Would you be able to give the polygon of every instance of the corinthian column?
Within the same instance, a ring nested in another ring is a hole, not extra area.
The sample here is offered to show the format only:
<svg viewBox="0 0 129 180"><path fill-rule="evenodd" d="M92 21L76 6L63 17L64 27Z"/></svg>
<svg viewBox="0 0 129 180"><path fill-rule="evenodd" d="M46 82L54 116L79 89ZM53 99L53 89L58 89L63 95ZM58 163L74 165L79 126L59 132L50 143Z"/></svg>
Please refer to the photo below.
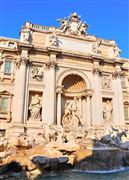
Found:
<svg viewBox="0 0 129 180"><path fill-rule="evenodd" d="M56 90L57 92L57 125L61 125L61 98L62 90L63 86L58 86Z"/></svg>
<svg viewBox="0 0 129 180"><path fill-rule="evenodd" d="M113 104L113 110L114 124L117 126L125 125L124 114L123 96L121 81L121 77L120 79L121 74L121 70L117 71L116 71L113 76L113 84L112 82L113 86L114 93Z"/></svg>
<svg viewBox="0 0 129 180"><path fill-rule="evenodd" d="M82 97L81 96L77 97L79 98L79 113L81 120L82 118Z"/></svg>
<svg viewBox="0 0 129 180"><path fill-rule="evenodd" d="M101 86L101 79L100 77L101 73L99 65L99 62L94 62L93 71L93 77L94 93L92 99L92 124L93 126L97 126L102 125L102 119L103 121L102 112L102 101Z"/></svg>
<svg viewBox="0 0 129 180"><path fill-rule="evenodd" d="M28 51L26 50L22 50L22 51L19 61L17 61L16 67L17 65L15 77L15 82L14 99L14 108L13 113L14 111L13 117L14 115L14 121L17 122L21 122L19 123L23 122L24 108L25 97L26 81L26 66L29 60L28 53Z"/></svg>
<svg viewBox="0 0 129 180"><path fill-rule="evenodd" d="M46 70L44 76L44 82L45 86L43 94L43 104L42 109L43 107L42 116L42 121L50 125L51 124L55 122L56 116L56 95L55 78L55 73L56 61L55 63L56 59L56 55L54 54L50 54L50 59L48 63L46 63Z"/></svg>
<svg viewBox="0 0 129 180"><path fill-rule="evenodd" d="M91 94L88 94L87 97L87 103L86 104L87 108L86 106L87 114L87 125L90 126L91 126L91 101L90 97L91 99Z"/></svg>

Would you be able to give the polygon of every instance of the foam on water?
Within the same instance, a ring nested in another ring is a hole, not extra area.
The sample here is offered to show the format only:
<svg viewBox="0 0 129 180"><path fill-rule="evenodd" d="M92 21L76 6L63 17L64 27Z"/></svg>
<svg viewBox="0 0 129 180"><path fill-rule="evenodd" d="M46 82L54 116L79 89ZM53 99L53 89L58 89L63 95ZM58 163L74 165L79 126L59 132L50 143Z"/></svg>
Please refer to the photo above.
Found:
<svg viewBox="0 0 129 180"><path fill-rule="evenodd" d="M125 171L129 170L129 167L123 167L119 169L109 170L102 170L98 171L100 170L96 171L92 171L82 170L74 169L70 171L76 172L80 172L94 174L104 174L113 173Z"/></svg>

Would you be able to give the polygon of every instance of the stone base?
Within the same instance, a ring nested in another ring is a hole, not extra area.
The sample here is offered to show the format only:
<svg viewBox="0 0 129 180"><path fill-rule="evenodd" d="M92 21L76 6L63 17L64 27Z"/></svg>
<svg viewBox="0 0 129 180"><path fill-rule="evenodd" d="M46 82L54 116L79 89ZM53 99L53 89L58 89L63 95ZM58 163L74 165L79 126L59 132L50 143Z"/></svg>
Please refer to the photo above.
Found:
<svg viewBox="0 0 129 180"><path fill-rule="evenodd" d="M27 136L31 137L32 138L36 138L38 135L43 133L43 128L37 127L27 127Z"/></svg>
<svg viewBox="0 0 129 180"><path fill-rule="evenodd" d="M43 122L38 121L40 122L30 121L25 124L19 122L15 123L12 124L12 127L8 128L6 132L6 136L7 138L14 137L18 137L20 134L29 133L29 136L31 131L33 135L33 133L35 134L39 133L43 129L42 125L43 127Z"/></svg>
<svg viewBox="0 0 129 180"><path fill-rule="evenodd" d="M6 135L7 138L16 137L20 136L19 135L24 133L24 126L26 126L22 123L19 123L15 124L7 130Z"/></svg>
<svg viewBox="0 0 129 180"><path fill-rule="evenodd" d="M9 128L6 133L6 138L10 138L17 137L21 134L26 134L26 135L31 137L35 137L39 134L43 132L43 128L42 125L43 127L43 122L34 122L30 121L32 122L27 122L27 124L20 123L16 124L18 125L14 124L13 127Z"/></svg>
<svg viewBox="0 0 129 180"><path fill-rule="evenodd" d="M77 169L87 171L95 171L110 170L119 169L123 167L124 167L124 163L123 159L124 153L118 148L92 148L90 149L80 149L77 151L76 152L76 160L75 165Z"/></svg>

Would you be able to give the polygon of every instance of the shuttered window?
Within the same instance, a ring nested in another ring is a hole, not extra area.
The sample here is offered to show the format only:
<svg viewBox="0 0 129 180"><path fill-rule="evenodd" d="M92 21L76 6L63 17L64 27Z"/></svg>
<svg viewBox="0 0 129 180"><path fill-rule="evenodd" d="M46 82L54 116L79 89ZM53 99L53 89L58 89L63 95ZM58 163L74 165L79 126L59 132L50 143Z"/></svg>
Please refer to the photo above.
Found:
<svg viewBox="0 0 129 180"><path fill-rule="evenodd" d="M122 88L125 88L126 87L125 78L123 77L122 76L121 81Z"/></svg>
<svg viewBox="0 0 129 180"><path fill-rule="evenodd" d="M8 113L8 105L9 99L7 97L3 97L1 98L0 107L0 112L5 114Z"/></svg>
<svg viewBox="0 0 129 180"><path fill-rule="evenodd" d="M124 110L125 119L128 119L129 118L128 107L126 106L125 105Z"/></svg>
<svg viewBox="0 0 129 180"><path fill-rule="evenodd" d="M12 61L7 61L6 59L4 66L4 73L9 75L10 73L11 75L12 67Z"/></svg>

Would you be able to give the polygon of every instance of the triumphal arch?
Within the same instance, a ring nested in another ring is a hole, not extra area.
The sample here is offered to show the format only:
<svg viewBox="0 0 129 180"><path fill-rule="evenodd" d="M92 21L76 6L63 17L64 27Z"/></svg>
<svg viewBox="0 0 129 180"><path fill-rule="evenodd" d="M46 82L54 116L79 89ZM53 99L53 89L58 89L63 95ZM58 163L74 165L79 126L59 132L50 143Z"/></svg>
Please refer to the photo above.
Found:
<svg viewBox="0 0 129 180"><path fill-rule="evenodd" d="M88 129L105 129L109 126L113 125L115 127L128 127L129 123L129 60L121 57L120 56L121 51L114 40L109 40L97 37L88 33L88 27L87 23L83 22L77 13L73 13L67 18L61 18L56 20L59 22L59 28L42 26L27 21L20 31L20 39L15 39L0 37L0 108L1 134L8 137L17 136L25 131L26 127L29 132L35 134L39 133L47 126L54 124L56 124L62 127L67 131L73 130L79 127L84 127Z"/></svg>

